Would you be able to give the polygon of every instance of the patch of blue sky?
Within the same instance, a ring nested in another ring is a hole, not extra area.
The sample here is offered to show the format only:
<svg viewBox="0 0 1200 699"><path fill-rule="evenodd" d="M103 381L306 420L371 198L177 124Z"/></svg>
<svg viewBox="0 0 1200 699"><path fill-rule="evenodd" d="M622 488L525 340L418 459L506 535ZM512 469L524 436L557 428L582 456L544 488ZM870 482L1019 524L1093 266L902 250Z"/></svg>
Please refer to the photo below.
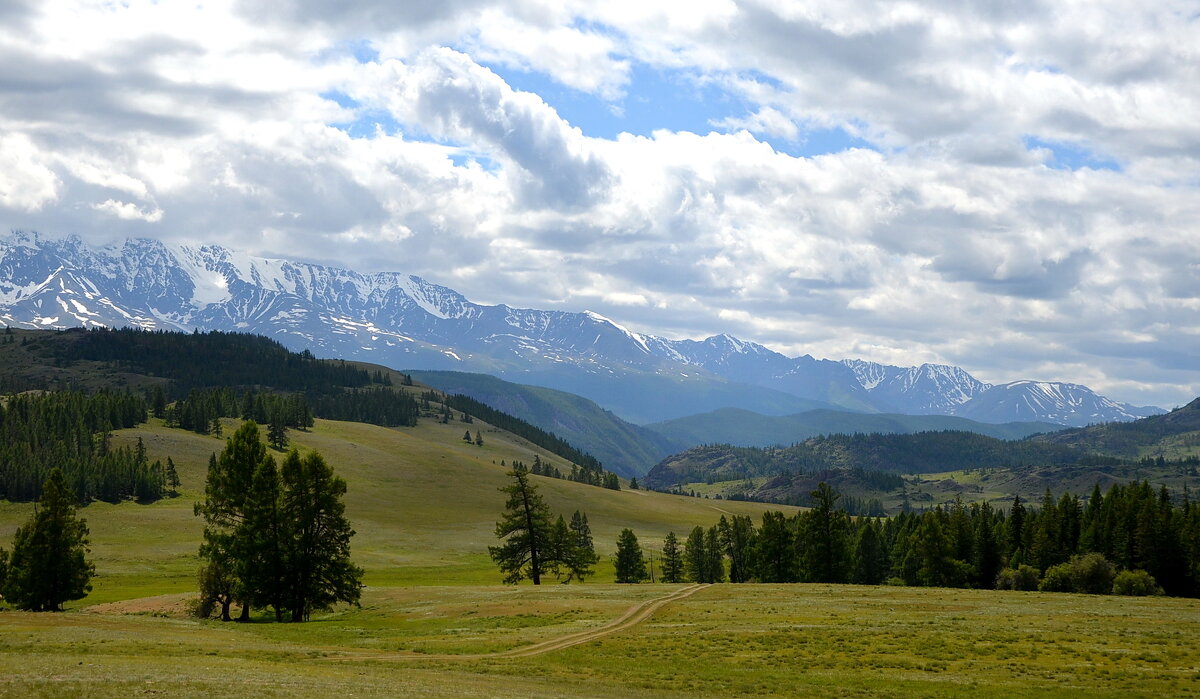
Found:
<svg viewBox="0 0 1200 699"><path fill-rule="evenodd" d="M499 168L499 164L485 155L467 150L463 150L452 154L449 157L452 163L457 167L469 167L473 164L477 165L487 172L496 172Z"/></svg>
<svg viewBox="0 0 1200 699"><path fill-rule="evenodd" d="M375 137L380 129L389 136L401 132L401 125L388 111L381 109L364 109L359 102L343 92L334 90L319 94L322 98L333 102L346 109L355 110L357 116L353 121L328 124L345 132L353 138L369 139ZM489 172L495 172L500 165L486 155L471 150L452 142L434 141L439 143L460 149L449 156L456 167L465 167L476 164Z"/></svg>
<svg viewBox="0 0 1200 699"><path fill-rule="evenodd" d="M1113 158L1077 143L1044 139L1033 136L1025 136L1024 141L1025 147L1030 150L1043 149L1050 151L1051 157L1045 164L1052 169L1069 170L1074 171L1086 168L1097 170L1123 171L1121 164Z"/></svg>
<svg viewBox="0 0 1200 699"><path fill-rule="evenodd" d="M355 118L348 122L336 122L329 125L345 132L353 138L362 138L367 139L375 137L380 129L387 135L393 135L401 131L401 125L387 110L375 108L362 108L359 102L343 92L334 90L319 94L322 98L334 102L345 109L354 110Z"/></svg>
<svg viewBox="0 0 1200 699"><path fill-rule="evenodd" d="M700 134L730 132L728 127L715 125L729 118L744 119L758 109L756 105L728 90L718 81L704 80L691 71L658 69L637 61L632 64L625 96L611 103L595 95L568 87L554 81L546 74L493 64L484 64L516 90L537 94L569 123L581 129L586 136L612 139L622 132L649 137L655 130L686 131ZM780 152L795 156L808 156L837 152L856 147L872 148L868 142L851 135L841 128L801 130L794 140L763 134L755 135ZM753 73L742 76L782 90L782 85L767 75Z"/></svg>
<svg viewBox="0 0 1200 699"><path fill-rule="evenodd" d="M359 63L379 62L379 53L372 45L370 41L365 39L357 39L340 41L316 54L314 59L317 63L350 55Z"/></svg>

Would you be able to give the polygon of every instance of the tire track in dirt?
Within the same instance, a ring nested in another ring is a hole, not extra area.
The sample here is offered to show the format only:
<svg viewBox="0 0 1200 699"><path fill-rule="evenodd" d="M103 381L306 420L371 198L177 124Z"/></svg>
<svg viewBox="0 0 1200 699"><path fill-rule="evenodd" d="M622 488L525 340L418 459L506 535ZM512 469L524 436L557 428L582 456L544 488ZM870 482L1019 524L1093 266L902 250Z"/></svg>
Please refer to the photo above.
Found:
<svg viewBox="0 0 1200 699"><path fill-rule="evenodd" d="M620 616L600 627L546 640L532 645L500 652L480 654L428 654L424 653L350 654L329 659L341 661L372 660L474 660L500 658L526 658L564 649L595 640L630 628L644 621L665 605L681 600L709 586L708 584L692 584L664 596L642 602L631 607Z"/></svg>

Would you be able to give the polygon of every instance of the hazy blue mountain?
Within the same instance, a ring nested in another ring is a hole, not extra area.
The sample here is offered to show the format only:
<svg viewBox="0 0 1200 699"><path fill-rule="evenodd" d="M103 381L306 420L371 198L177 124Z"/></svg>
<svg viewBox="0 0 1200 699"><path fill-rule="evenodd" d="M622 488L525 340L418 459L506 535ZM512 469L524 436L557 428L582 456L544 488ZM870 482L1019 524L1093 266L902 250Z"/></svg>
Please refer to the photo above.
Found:
<svg viewBox="0 0 1200 699"><path fill-rule="evenodd" d="M1114 401L1097 394L1087 387L1075 384L1055 382L1017 381L991 387L960 407L954 414L983 422L1045 420L1075 427L1118 421L1129 421L1150 415L1162 414L1163 410L1141 408Z"/></svg>
<svg viewBox="0 0 1200 699"><path fill-rule="evenodd" d="M606 468L624 476L642 476L665 456L689 445L680 445L655 432L627 422L589 400L580 396L548 388L516 384L483 374L442 371L412 371L415 380L447 393L467 395L488 405L555 434L596 457Z"/></svg>
<svg viewBox="0 0 1200 699"><path fill-rule="evenodd" d="M986 424L959 417L935 415L867 414L827 410L815 410L787 416L769 416L734 408L725 408L710 412L644 426L675 443L689 447L705 444L725 444L761 447L792 444L819 435L867 433L887 433L908 434L917 432L951 430L975 433L1001 439L1020 439L1031 435L1062 430L1064 425L1042 422L1016 422L1001 424Z"/></svg>
<svg viewBox="0 0 1200 699"><path fill-rule="evenodd" d="M580 394L634 423L668 420L731 406L776 416L823 408L868 412L959 415L981 421L1046 420L1068 424L1132 419L1145 411L1104 399L1018 401L1016 390L985 386L960 368L926 365L909 369L873 364L788 356L723 334L699 341L670 339L633 332L598 314L477 305L455 291L414 276L391 272L368 274L305 262L257 257L211 245L167 245L155 240L134 239L109 247L89 247L74 236L57 240L16 232L0 242L0 320L14 326L32 328L119 326L180 330L236 330L266 335L293 349L308 349L320 356L364 360L404 369L470 371ZM1084 396L1085 387L1072 387L1072 395Z"/></svg>

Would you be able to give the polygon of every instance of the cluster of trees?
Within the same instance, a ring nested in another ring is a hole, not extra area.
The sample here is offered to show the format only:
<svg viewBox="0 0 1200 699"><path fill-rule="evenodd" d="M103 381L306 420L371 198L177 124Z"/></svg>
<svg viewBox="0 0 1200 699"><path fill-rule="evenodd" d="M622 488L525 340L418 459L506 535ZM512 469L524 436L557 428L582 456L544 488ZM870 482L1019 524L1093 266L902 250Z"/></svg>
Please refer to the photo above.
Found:
<svg viewBox="0 0 1200 699"><path fill-rule="evenodd" d="M221 620L230 620L230 604L239 603L242 620L249 620L252 608L271 608L277 620L305 621L313 610L325 609L338 602L358 604L363 571L350 562L349 542L354 532L344 514L345 483L315 451L302 456L296 450L290 451L279 468L261 440L257 423L248 420L229 438L223 452L210 458L204 499L195 506L196 515L204 517L203 541L199 553L204 562L199 575L201 592L195 612L205 618L219 610Z"/></svg>
<svg viewBox="0 0 1200 699"><path fill-rule="evenodd" d="M665 540L662 555L663 581L678 581L666 571L681 571L681 578L701 582L804 582L924 585L928 586L1096 591L1111 591L1117 578L1122 577L1122 589L1161 589L1171 595L1200 596L1200 505L1192 503L1186 490L1177 504L1165 488L1156 491L1145 483L1112 486L1106 494L1095 488L1086 503L1076 496L1046 494L1039 508L1029 508L1016 497L1008 513L984 503L965 505L961 502L919 513L906 512L889 519L854 518L838 507L839 495L823 482L811 495L813 507L790 518L779 512L766 512L757 528L749 517L734 516L711 527L694 529L681 548L673 532ZM1096 572L1097 566L1108 569L1107 577Z"/></svg>
<svg viewBox="0 0 1200 699"><path fill-rule="evenodd" d="M53 468L43 486L41 497L31 519L16 530L11 554L0 548L0 596L19 609L31 611L59 611L64 602L83 598L92 589L90 581L94 573L94 565L87 559L89 531L85 520L77 517L74 496L61 469Z"/></svg>
<svg viewBox="0 0 1200 699"><path fill-rule="evenodd" d="M339 390L330 394L276 393L250 389L240 392L226 386L222 388L193 389L187 397L172 404L162 412L168 424L204 434L220 433L219 417L237 417L266 425L281 436L286 428L305 429L313 425L314 415L328 419L361 422L390 427L416 425L418 413L417 403L411 395L385 387L370 387ZM286 444L286 438L281 438L276 446L282 449ZM157 396L152 402L157 406Z"/></svg>
<svg viewBox="0 0 1200 699"><path fill-rule="evenodd" d="M62 469L66 483L81 503L96 499L113 502L132 497L144 502L156 500L179 486L173 463L148 462L144 447L140 442L136 448L111 448L109 436L110 430L133 427L146 420L147 407L141 396L126 392L101 392L90 395L73 391L40 394L24 394L7 397L0 405L0 497L13 501L29 501L37 498L53 464Z"/></svg>
<svg viewBox="0 0 1200 699"><path fill-rule="evenodd" d="M551 575L565 582L582 581L593 573L593 567L598 560L586 514L576 511L568 523L561 514L555 519L523 467L515 464L509 474L513 483L500 489L508 495L505 511L496 526L495 533L502 541L500 545L489 547L489 553L504 575L503 582L513 585L527 578L538 586L544 576Z"/></svg>
<svg viewBox="0 0 1200 699"><path fill-rule="evenodd" d="M385 387L368 387L312 396L311 401L315 414L326 419L369 423L386 427L416 426L420 410L416 401L409 393Z"/></svg>
<svg viewBox="0 0 1200 699"><path fill-rule="evenodd" d="M186 397L171 404L160 413L157 397L153 400L155 417L164 417L168 426L178 427L204 434L220 434L219 417L240 417L244 420L252 420L260 424L304 429L313 425L313 413L304 394L280 394L247 390L240 393L229 387L192 389Z"/></svg>
<svg viewBox="0 0 1200 699"><path fill-rule="evenodd" d="M603 487L613 490L620 490L620 483L619 478L615 473L579 467L573 463L570 472L564 472L556 466L549 462L543 462L538 454L534 454L532 466L528 467L522 462L514 460L513 467L529 471L532 475L536 475Z"/></svg>

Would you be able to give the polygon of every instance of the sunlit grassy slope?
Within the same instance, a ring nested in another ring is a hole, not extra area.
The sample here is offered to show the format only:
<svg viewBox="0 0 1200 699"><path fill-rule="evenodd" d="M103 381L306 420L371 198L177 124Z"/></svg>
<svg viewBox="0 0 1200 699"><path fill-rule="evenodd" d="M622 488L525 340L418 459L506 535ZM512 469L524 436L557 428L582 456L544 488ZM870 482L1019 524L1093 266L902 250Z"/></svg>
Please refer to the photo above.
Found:
<svg viewBox="0 0 1200 699"><path fill-rule="evenodd" d="M568 471L562 459L478 420L468 426L456 421L444 425L424 419L418 427L389 429L365 424L319 420L311 431L288 431L294 447L321 452L348 484L347 512L357 533L352 542L353 559L367 571L367 585L440 584L482 584L499 582L499 574L487 554L487 545L497 543L493 530L506 498L498 489L510 480L505 474L514 458L530 464L534 454ZM97 574L94 593L76 606L194 589L201 524L193 514L193 504L202 493L209 455L222 448L225 440L152 424L118 433L113 440L119 445L143 437L151 459L173 457L183 482L183 496L148 505L92 503L80 511L89 523ZM551 509L568 517L577 509L587 513L603 561L597 568L597 579L612 580L609 555L621 528L631 527L651 549L671 529L682 535L694 525L711 525L724 513L759 515L768 506L691 498L629 490L615 491L535 475L537 485ZM7 545L16 526L30 515L32 504L0 503L0 541ZM483 434L483 447L465 443L461 437L466 429ZM224 432L231 433L239 423L226 419Z"/></svg>

